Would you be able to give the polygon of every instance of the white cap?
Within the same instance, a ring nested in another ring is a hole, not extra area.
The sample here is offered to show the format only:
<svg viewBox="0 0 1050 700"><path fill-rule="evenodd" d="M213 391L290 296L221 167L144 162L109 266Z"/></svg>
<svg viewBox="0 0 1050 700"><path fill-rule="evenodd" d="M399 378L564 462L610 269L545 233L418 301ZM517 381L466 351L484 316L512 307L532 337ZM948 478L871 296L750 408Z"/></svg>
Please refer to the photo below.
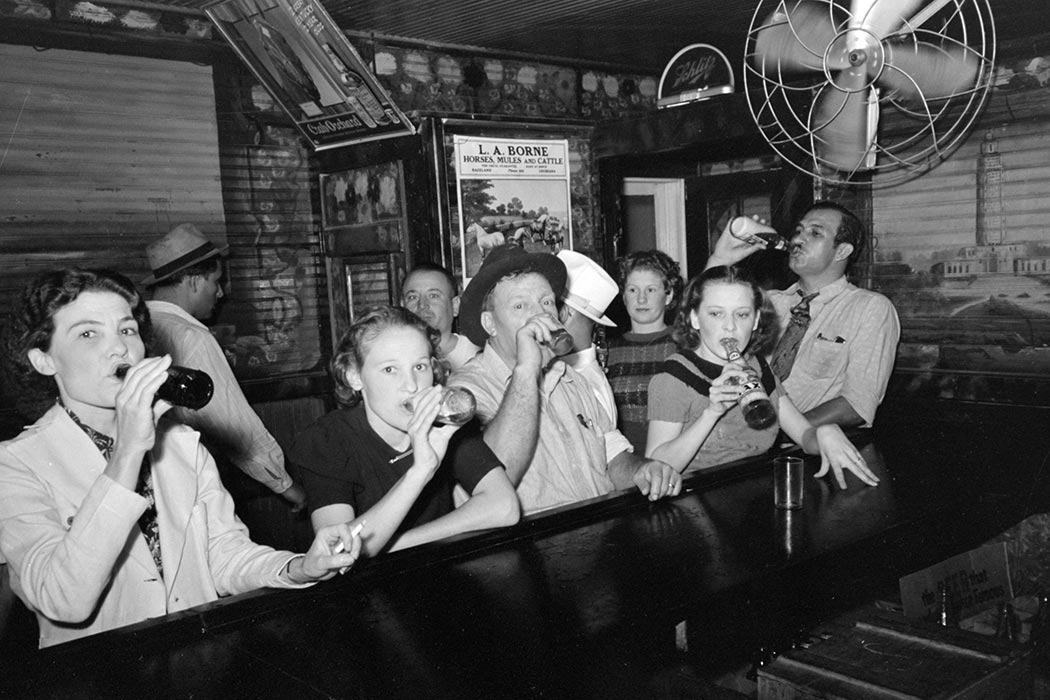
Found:
<svg viewBox="0 0 1050 700"><path fill-rule="evenodd" d="M588 256L569 250L562 250L556 255L565 265L568 274L563 300L567 305L603 326L617 326L614 322L604 315L607 307L619 293L619 286L604 269Z"/></svg>

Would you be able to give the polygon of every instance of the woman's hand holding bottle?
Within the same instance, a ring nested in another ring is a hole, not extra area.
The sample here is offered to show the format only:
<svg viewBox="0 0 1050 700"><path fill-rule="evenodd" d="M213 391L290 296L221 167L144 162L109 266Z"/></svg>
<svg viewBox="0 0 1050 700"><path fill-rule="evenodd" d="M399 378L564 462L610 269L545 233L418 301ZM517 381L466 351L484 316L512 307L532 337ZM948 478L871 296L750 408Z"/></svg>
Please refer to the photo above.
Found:
<svg viewBox="0 0 1050 700"><path fill-rule="evenodd" d="M444 457L451 437L460 426L456 425L434 425L440 411L445 387L436 385L420 391L413 399L414 411L407 430L410 440L415 465L426 471L432 476Z"/></svg>
<svg viewBox="0 0 1050 700"><path fill-rule="evenodd" d="M127 488L134 490L141 467L143 455L153 447L156 437L156 423L163 414L171 408L171 404L164 401L155 401L155 394L167 377L166 369L172 363L169 355L144 359L127 370L121 386L117 391L114 402L115 414L114 442L112 454L106 469L107 475Z"/></svg>
<svg viewBox="0 0 1050 700"><path fill-rule="evenodd" d="M742 386L749 376L748 372L741 363L730 362L724 366L721 374L712 382L709 392L709 405L705 410L720 416L733 407L740 399L742 392Z"/></svg>

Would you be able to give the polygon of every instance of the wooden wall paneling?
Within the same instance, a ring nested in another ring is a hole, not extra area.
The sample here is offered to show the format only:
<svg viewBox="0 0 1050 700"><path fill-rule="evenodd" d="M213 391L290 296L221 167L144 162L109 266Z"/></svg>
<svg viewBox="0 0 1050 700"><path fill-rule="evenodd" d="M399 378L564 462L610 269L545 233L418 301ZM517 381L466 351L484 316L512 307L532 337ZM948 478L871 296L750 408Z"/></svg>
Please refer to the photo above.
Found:
<svg viewBox="0 0 1050 700"><path fill-rule="evenodd" d="M145 244L181 221L194 221L205 231L222 239L223 202L219 179L217 137L210 67L172 61L59 50L36 51L32 47L0 45L0 134L4 135L5 149L0 171L0 196L4 218L0 236L0 303L6 307L35 273L57 265L110 266L137 281L147 274Z"/></svg>

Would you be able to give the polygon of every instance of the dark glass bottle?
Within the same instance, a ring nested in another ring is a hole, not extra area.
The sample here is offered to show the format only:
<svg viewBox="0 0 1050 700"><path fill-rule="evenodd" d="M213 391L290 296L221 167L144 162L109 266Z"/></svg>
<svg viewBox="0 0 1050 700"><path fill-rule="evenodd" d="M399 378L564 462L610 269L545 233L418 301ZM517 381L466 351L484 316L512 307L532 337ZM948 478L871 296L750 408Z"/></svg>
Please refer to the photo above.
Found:
<svg viewBox="0 0 1050 700"><path fill-rule="evenodd" d="M210 376L201 370L172 365L167 368L168 377L157 391L156 397L177 406L198 410L208 404L213 395L214 385ZM118 378L123 379L130 368L129 364L118 367L115 373Z"/></svg>
<svg viewBox="0 0 1050 700"><path fill-rule="evenodd" d="M745 421L750 428L757 430L762 430L770 427L777 421L777 414L768 395L762 386L760 378L750 373L748 378L742 384L743 392L739 400L740 407ZM742 358L735 338L725 338L720 341L726 350L729 361L733 362Z"/></svg>
<svg viewBox="0 0 1050 700"><path fill-rule="evenodd" d="M786 251L789 245L788 241L777 233L775 229L744 216L738 216L731 221L729 226L730 232L734 237L752 244L761 244L767 249Z"/></svg>

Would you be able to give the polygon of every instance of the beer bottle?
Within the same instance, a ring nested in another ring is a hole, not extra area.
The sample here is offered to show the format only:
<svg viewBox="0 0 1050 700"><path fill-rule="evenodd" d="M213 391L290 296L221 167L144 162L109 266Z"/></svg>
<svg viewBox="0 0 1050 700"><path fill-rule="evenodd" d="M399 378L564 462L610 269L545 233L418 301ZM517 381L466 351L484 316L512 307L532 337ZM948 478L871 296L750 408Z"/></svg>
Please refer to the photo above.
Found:
<svg viewBox="0 0 1050 700"><path fill-rule="evenodd" d="M787 240L778 234L776 230L751 218L743 216L738 216L731 220L729 227L731 235L739 239L752 244L761 244L767 249L786 251L789 244Z"/></svg>
<svg viewBox="0 0 1050 700"><path fill-rule="evenodd" d="M167 378L156 393L156 397L177 406L198 410L208 404L213 395L214 385L210 376L201 370L172 365L167 368ZM116 368L115 374L119 379L123 379L131 365L122 365Z"/></svg>
<svg viewBox="0 0 1050 700"><path fill-rule="evenodd" d="M749 372L749 376L742 384L743 392L740 397L739 402L743 416L747 425L753 429L758 430L765 429L773 425L777 419L777 414L768 395L762 386L760 378ZM723 338L720 342L726 350L728 361L733 362L742 358L735 338ZM731 383L737 384L739 380Z"/></svg>

